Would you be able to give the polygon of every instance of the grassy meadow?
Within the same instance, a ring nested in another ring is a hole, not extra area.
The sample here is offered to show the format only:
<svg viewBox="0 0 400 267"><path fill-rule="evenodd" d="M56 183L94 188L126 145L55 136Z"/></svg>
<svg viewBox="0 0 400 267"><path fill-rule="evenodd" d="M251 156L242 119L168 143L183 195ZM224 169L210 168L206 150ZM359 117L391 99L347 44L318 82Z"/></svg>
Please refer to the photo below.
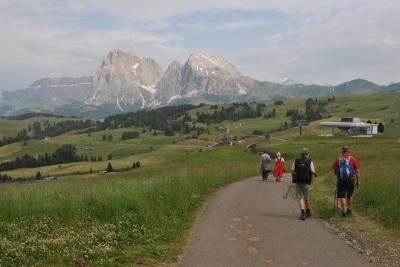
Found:
<svg viewBox="0 0 400 267"><path fill-rule="evenodd" d="M252 134L255 128L269 133L291 119L285 116L288 108L304 108L304 100L286 100L283 105L274 106L273 102L267 102L267 110L276 109L277 116L269 119L261 118L200 125L210 130L196 139L190 139L191 134L170 136L157 135L134 128L109 130L84 134L69 133L56 137L39 140L29 140L25 146L21 142L0 147L0 161L6 161L25 154L35 155L52 152L58 147L66 143L75 145L79 154L104 157L102 162L80 162L7 171L13 177L33 177L39 170L42 175L56 175L60 178L54 182L39 182L23 184L1 184L0 190L0 266L74 266L77 262L86 263L90 266L120 266L173 264L183 249L188 232L199 209L214 192L223 186L249 176L258 175L258 156L245 152L246 144L256 143L259 150L266 149L272 153L281 152L290 165L303 147L308 147L320 176L315 179L313 190L313 207L322 217L331 218L335 180L330 167L343 145L348 145L361 164L361 186L355 195L355 214L362 214L395 231L400 231L400 168L398 161L400 154L400 113L400 94L369 94L357 96L338 98L327 106L326 114L332 117L328 120L354 116L384 122L386 134L369 138L360 138L340 136L329 137L330 129L320 129L318 121L304 127L302 138L297 127L273 133L270 139ZM220 126L228 128L231 136L236 136L244 141L243 145L225 146L209 152L202 149L205 145L219 142L225 133L218 130ZM141 132L140 138L121 141L122 132L132 130ZM98 173L106 168L110 153L112 157L111 163L117 171L102 175ZM198 112L213 112L208 105L189 111L195 117ZM127 169L136 161L140 161L142 167L137 169ZM102 135L113 135L113 141L102 141Z"/></svg>
<svg viewBox="0 0 400 267"><path fill-rule="evenodd" d="M2 117L0 117L0 139L4 137L13 136L15 136L20 129L26 128L35 121L48 121L51 123L66 120L66 118L50 117L40 116L36 116L26 119L17 120L13 119L12 120ZM68 120L74 120L74 118L68 118Z"/></svg>
<svg viewBox="0 0 400 267"><path fill-rule="evenodd" d="M173 160L167 164L160 164L148 169L133 170L128 172L111 174L99 177L62 177L57 183L43 183L23 185L7 185L3 187L0 199L0 212L1 216L0 231L4 238L0 243L0 265L30 265L34 263L44 266L50 264L70 266L76 260L81 260L92 265L119 265L131 262L144 262L148 265L153 260L174 261L180 252L185 238L185 234L190 227L196 211L212 192L224 185L247 176L255 174L254 155L246 154L239 148L234 151L223 149L217 151L199 152ZM129 246L136 248L133 253L124 249ZM60 259L55 255L64 255Z"/></svg>

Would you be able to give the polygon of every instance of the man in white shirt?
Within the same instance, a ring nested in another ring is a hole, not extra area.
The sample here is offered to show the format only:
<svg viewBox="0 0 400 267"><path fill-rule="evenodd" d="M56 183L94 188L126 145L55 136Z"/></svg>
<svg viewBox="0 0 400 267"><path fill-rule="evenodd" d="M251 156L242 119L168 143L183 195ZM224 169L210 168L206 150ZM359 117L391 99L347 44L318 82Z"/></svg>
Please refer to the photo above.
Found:
<svg viewBox="0 0 400 267"><path fill-rule="evenodd" d="M310 204L310 192L311 188L312 176L318 176L315 170L314 164L310 157L310 151L306 148L304 148L300 157L295 160L292 165L292 174L294 178L294 182L296 183L296 195L299 200L299 205L301 210L301 214L300 219L305 221L306 217L311 217Z"/></svg>

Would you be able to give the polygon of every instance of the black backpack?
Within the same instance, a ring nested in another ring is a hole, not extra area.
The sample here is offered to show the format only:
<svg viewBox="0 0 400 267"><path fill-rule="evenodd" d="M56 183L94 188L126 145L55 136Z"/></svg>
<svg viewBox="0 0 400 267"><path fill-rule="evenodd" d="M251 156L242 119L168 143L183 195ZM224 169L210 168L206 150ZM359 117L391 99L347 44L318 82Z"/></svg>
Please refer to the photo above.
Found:
<svg viewBox="0 0 400 267"><path fill-rule="evenodd" d="M296 178L295 176L296 183L304 183L311 184L312 176L311 168L311 164L312 160L304 157L302 157L295 160L295 168Z"/></svg>

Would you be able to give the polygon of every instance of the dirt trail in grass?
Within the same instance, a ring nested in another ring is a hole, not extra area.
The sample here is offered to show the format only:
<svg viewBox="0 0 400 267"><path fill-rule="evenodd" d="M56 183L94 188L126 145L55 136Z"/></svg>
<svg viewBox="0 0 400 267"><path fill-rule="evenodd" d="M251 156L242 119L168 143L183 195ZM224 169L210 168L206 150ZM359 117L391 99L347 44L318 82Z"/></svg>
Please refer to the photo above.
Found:
<svg viewBox="0 0 400 267"><path fill-rule="evenodd" d="M293 196L283 201L282 197L289 186L289 178L286 174L284 181L280 183L273 182L271 177L268 182L261 181L260 177L252 177L228 186L217 193L204 209L193 229L185 254L178 266L202 267L209 266L226 266L230 267L261 266L369 266L369 263L324 225L323 221L314 217L308 219L304 221L299 221L299 209Z"/></svg>

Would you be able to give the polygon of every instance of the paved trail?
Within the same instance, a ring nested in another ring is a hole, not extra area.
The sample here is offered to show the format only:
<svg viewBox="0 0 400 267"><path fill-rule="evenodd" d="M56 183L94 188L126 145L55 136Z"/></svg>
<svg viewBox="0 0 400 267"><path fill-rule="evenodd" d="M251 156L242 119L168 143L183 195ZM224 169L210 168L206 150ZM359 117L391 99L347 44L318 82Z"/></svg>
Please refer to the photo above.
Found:
<svg viewBox="0 0 400 267"><path fill-rule="evenodd" d="M270 182L261 181L261 177L252 177L228 186L217 193L215 197L208 203L193 229L185 255L178 266L187 267L213 267L224 266L233 267L270 266L349 266L353 267L362 266L370 266L358 253L348 246L328 229L320 219L310 218L305 221L300 221L297 203L292 196L283 201L282 197L289 186L289 179L286 175L284 181L280 183Z"/></svg>

